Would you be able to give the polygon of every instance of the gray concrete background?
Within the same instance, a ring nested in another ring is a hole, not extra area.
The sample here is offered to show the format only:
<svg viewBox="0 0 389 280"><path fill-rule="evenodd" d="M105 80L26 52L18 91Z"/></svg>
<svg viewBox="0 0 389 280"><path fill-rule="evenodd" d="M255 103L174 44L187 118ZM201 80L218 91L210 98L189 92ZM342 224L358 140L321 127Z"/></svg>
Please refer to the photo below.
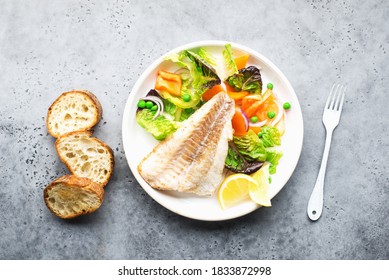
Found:
<svg viewBox="0 0 389 280"><path fill-rule="evenodd" d="M122 1L8 1L0 0L0 164L1 168L0 207L0 259L274 259L389 259L389 254L388 99L389 3L385 1L207 1ZM269 58L285 73L298 95L304 115L305 135L301 158L294 175L273 201L273 207L259 210L245 217L225 222L199 222L178 216L166 210L148 196L134 179L125 160L121 139L121 120L125 102L134 83L145 68L166 51L183 44L206 39L229 40L251 47ZM44 121L47 108L60 93L74 88L85 88L95 93L103 104L104 112L103 119L96 129L96 135L110 145L115 151L115 174L106 189L105 200L100 210L92 215L69 221L63 221L50 214L43 203L42 190L51 180L68 172L58 159L53 145L54 139L47 134ZM331 85L336 81L349 85L341 123L334 134L327 174L323 217L314 224L307 219L306 206L319 169L325 134L321 121L323 107Z"/></svg>

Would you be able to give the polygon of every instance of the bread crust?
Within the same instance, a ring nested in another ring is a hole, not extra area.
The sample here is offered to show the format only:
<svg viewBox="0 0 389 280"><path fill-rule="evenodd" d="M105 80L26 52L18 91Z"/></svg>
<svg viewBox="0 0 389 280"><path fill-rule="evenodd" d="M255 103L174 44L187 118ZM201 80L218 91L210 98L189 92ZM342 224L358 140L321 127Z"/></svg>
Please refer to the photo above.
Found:
<svg viewBox="0 0 389 280"><path fill-rule="evenodd" d="M81 134L85 134L91 139L98 142L104 147L107 149L110 155L110 168L109 173L106 180L103 183L99 184L103 187L105 187L108 183L113 173L115 161L114 160L114 155L113 151L107 144L96 137L92 137L92 133L94 133L90 130L80 130L78 131L70 132L60 136L56 141L55 143L55 147L58 155L60 159L67 167L72 174L74 174L74 170L70 164L69 163L61 154L58 147L59 143L65 138L74 135Z"/></svg>
<svg viewBox="0 0 389 280"><path fill-rule="evenodd" d="M88 178L79 177L74 175L65 175L58 178L50 183L44 190L44 201L48 209L55 215L61 218L65 219L69 219L77 217L81 215L92 213L98 209L101 205L103 201L104 197L104 191L103 187L99 184L94 182ZM80 213L77 213L66 216L61 215L61 214L53 209L48 202L48 191L53 188L58 184L62 184L69 188L82 189L86 191L94 193L98 198L100 202L98 207L95 209L90 209L87 211L80 211Z"/></svg>
<svg viewBox="0 0 389 280"><path fill-rule="evenodd" d="M97 114L91 125L88 127L84 128L84 130L89 130L93 128L101 119L103 111L101 103L99 101L96 96L92 93L86 90L70 90L72 91L65 92L60 95L52 104L49 108L47 113L46 120L46 126L49 133L51 135L56 138L57 138L62 135L60 134L56 134L50 129L49 122L50 117L52 110L53 107L65 96L69 94L74 94L76 93L81 94L85 96L91 100L97 112Z"/></svg>

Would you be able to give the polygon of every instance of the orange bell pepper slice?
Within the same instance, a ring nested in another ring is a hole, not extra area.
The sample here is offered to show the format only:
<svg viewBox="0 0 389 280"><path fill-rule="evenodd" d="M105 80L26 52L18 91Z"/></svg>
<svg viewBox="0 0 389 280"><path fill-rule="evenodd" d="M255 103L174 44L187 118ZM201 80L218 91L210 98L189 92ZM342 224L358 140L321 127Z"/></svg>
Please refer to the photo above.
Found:
<svg viewBox="0 0 389 280"><path fill-rule="evenodd" d="M225 89L220 85L216 85L209 89L202 95L202 99L205 101L208 101L214 96L220 92L225 92Z"/></svg>
<svg viewBox="0 0 389 280"><path fill-rule="evenodd" d="M248 60L250 56L248 53L246 53L244 54L239 56L235 58L235 63L237 67L238 70L245 68Z"/></svg>
<svg viewBox="0 0 389 280"><path fill-rule="evenodd" d="M242 92L227 92L227 93L231 98L235 100L235 101L240 100L249 94L249 93L245 91L240 91Z"/></svg>
<svg viewBox="0 0 389 280"><path fill-rule="evenodd" d="M258 109L256 113L255 113L259 120L260 121L268 120L268 122L271 122L273 120L268 118L267 113L271 111L275 113L275 114L282 113L278 111L278 107L273 96L271 96L265 100Z"/></svg>
<svg viewBox="0 0 389 280"><path fill-rule="evenodd" d="M250 118L255 115L259 108L260 108L261 104L261 103L262 102L258 101L254 103L249 107L245 110L244 111L249 118Z"/></svg>
<svg viewBox="0 0 389 280"><path fill-rule="evenodd" d="M255 115L255 114L262 103L262 98L260 95L256 94L252 94L245 96L242 100L242 109L246 114L249 118Z"/></svg>
<svg viewBox="0 0 389 280"><path fill-rule="evenodd" d="M155 86L155 89L163 91L166 91L171 94L175 96L180 96L181 92L182 80L180 75L164 71L159 71L158 74Z"/></svg>
<svg viewBox="0 0 389 280"><path fill-rule="evenodd" d="M245 111L252 105L255 103L260 102L262 102L262 97L260 95L256 94L252 94L245 96L242 100L242 110Z"/></svg>
<svg viewBox="0 0 389 280"><path fill-rule="evenodd" d="M247 132L246 123L243 114L240 109L239 107L235 107L235 113L232 119L232 126L234 130L234 135L237 136L242 136L246 134Z"/></svg>

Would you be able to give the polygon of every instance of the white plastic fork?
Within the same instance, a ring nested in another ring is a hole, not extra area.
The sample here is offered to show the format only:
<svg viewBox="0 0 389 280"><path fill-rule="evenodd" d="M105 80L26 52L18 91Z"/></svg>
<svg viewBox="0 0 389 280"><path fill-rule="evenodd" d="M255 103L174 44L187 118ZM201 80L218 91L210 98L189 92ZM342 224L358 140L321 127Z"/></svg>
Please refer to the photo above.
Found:
<svg viewBox="0 0 389 280"><path fill-rule="evenodd" d="M326 103L323 115L323 122L326 129L326 141L321 164L318 176L312 193L308 203L307 212L309 218L313 221L315 221L319 219L322 213L323 207L323 201L324 181L326 170L327 163L331 142L333 130L336 128L339 123L341 113L344 100L345 93L346 87L339 85L333 84L331 91Z"/></svg>

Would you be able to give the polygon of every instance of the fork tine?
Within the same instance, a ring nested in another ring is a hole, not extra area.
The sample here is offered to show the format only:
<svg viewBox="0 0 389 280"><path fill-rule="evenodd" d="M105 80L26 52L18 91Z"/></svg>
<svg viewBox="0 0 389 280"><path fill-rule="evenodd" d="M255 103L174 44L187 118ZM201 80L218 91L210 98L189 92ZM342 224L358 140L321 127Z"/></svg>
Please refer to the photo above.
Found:
<svg viewBox="0 0 389 280"><path fill-rule="evenodd" d="M337 85L335 90L331 97L331 102L328 109L332 110L336 99L339 92L339 89L340 85Z"/></svg>
<svg viewBox="0 0 389 280"><path fill-rule="evenodd" d="M342 93L342 95L339 106L339 113L341 113L343 104L344 102L346 87L344 87L344 89Z"/></svg>
<svg viewBox="0 0 389 280"><path fill-rule="evenodd" d="M339 106L339 103L341 99L343 92L344 88L343 85L341 85L337 95L336 98L334 105L334 108L333 109L337 111Z"/></svg>
<svg viewBox="0 0 389 280"><path fill-rule="evenodd" d="M330 102L333 94L334 92L335 85L334 83L331 89L330 93L326 102L325 109L328 109L329 107Z"/></svg>

